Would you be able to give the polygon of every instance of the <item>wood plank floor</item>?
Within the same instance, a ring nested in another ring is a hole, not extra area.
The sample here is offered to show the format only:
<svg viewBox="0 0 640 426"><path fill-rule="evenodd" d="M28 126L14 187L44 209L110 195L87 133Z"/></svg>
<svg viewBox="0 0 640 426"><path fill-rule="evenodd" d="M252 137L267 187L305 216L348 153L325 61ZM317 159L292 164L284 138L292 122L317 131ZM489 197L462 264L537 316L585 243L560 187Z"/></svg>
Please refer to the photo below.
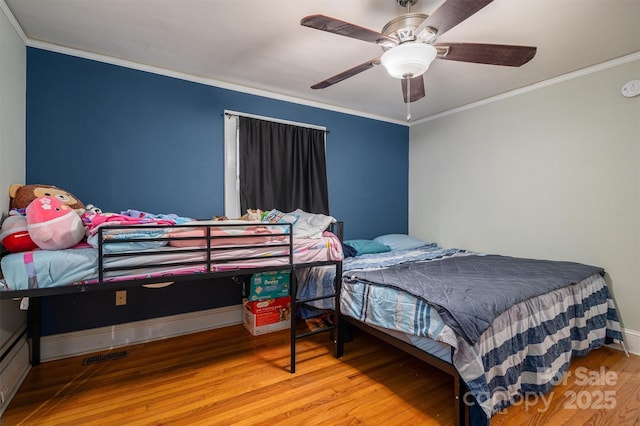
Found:
<svg viewBox="0 0 640 426"><path fill-rule="evenodd" d="M453 383L450 377L363 333L354 331L354 340L346 344L346 355L339 361L332 356L332 347L325 333L298 341L297 373L289 373L288 331L253 337L241 325L128 347L128 356L83 366L83 356L45 363L33 368L0 421L1 425L276 425L449 425L453 423ZM494 416L490 425L640 425L640 356L626 358L622 352L603 347L586 357L574 360L567 382L557 386L546 400L529 398ZM586 379L594 371L600 376L597 380Z"/></svg>

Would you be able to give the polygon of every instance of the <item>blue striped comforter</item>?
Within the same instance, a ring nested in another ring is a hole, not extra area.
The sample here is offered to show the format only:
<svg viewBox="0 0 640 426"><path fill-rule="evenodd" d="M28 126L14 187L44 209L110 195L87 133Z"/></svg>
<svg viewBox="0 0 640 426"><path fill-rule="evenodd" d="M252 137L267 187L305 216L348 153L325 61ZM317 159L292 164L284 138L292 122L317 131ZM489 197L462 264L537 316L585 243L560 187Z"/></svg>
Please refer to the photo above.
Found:
<svg viewBox="0 0 640 426"><path fill-rule="evenodd" d="M436 310L425 301L399 289L350 279L343 280L340 303L341 313L363 322L412 335L427 337L450 345L453 349L452 362L465 382L474 401L479 405L483 417L476 423L488 425L490 417L515 401L518 396L529 393L547 393L567 370L572 357L585 355L592 350L612 341L623 339L615 307L602 275L595 274L578 283L554 290L516 304L497 316L490 326L475 343L470 343L445 324ZM471 253L456 249L444 249L434 244L414 250L392 252L345 259L343 276L347 278L357 275L357 271L383 269L389 266L407 262L435 261L454 256L464 256ZM298 297L312 297L332 292L335 268L314 268L301 282ZM319 301L318 308L333 309L333 299Z"/></svg>

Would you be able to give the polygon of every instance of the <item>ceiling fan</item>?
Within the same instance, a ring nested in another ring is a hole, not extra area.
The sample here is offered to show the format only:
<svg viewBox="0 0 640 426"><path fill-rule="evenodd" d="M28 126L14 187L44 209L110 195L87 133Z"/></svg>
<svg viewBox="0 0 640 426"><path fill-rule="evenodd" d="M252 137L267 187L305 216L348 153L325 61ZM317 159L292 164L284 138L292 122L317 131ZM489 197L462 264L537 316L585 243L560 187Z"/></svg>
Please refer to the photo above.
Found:
<svg viewBox="0 0 640 426"><path fill-rule="evenodd" d="M437 38L486 6L494 0L447 0L430 15L419 13L411 13L411 7L419 0L396 0L399 5L407 9L406 13L391 20L379 32L328 16L317 14L304 17L300 23L304 26L377 44L383 49L382 55L372 59L312 85L311 89L323 89L378 65L382 64L390 75L401 80L404 100L408 105L424 97L425 91L423 75L435 59L440 59L496 65L518 67L530 61L536 53L536 47L495 44L473 43L436 43ZM410 112L406 118L410 121Z"/></svg>

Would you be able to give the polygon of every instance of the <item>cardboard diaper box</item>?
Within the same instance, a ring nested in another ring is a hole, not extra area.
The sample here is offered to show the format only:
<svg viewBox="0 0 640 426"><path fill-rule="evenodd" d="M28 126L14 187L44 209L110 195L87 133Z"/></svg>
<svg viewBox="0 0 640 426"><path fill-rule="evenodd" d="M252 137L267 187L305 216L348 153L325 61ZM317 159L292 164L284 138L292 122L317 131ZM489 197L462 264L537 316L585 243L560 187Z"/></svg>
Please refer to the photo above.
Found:
<svg viewBox="0 0 640 426"><path fill-rule="evenodd" d="M245 289L244 296L250 301L254 301L278 298L289 296L290 288L290 276L289 272L272 271L270 272L264 272L253 274Z"/></svg>
<svg viewBox="0 0 640 426"><path fill-rule="evenodd" d="M286 297L256 301L243 300L243 325L254 335L259 335L269 333L274 331L286 329L290 327L291 311L291 299L289 295Z"/></svg>

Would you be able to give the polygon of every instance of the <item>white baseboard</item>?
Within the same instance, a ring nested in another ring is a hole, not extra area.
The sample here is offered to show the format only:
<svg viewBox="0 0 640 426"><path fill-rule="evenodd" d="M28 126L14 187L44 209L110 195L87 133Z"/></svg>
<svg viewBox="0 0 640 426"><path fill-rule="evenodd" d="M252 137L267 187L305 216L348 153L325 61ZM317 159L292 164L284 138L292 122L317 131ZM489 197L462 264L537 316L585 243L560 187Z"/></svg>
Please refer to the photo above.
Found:
<svg viewBox="0 0 640 426"><path fill-rule="evenodd" d="M242 304L225 307L129 323L42 337L41 342L41 361L43 362L131 345L233 325L242 324Z"/></svg>
<svg viewBox="0 0 640 426"><path fill-rule="evenodd" d="M640 355L640 332L634 330L628 329L621 329L624 337L624 345L628 352L636 355ZM614 344L609 346L614 347L612 348L623 350L622 345Z"/></svg>
<svg viewBox="0 0 640 426"><path fill-rule="evenodd" d="M29 361L29 346L26 337L20 337L15 345L0 364L0 418L11 401L11 400L26 377L31 368Z"/></svg>
<svg viewBox="0 0 640 426"><path fill-rule="evenodd" d="M238 324L242 324L242 305L232 306L136 322L43 337L41 341L41 358L43 362L131 345L135 344ZM640 355L640 332L629 329L622 329L625 340L625 347L629 353ZM611 348L622 350L622 345L612 343Z"/></svg>

